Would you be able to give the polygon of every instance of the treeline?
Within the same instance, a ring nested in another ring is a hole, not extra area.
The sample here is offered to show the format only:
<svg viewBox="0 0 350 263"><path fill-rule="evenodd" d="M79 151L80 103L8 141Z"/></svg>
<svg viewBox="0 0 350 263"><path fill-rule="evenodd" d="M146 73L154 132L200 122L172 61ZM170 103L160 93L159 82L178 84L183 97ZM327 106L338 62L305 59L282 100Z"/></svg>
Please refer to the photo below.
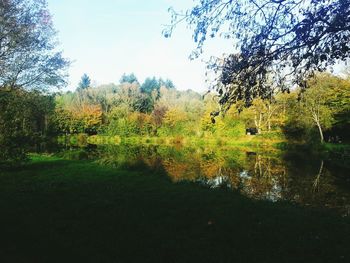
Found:
<svg viewBox="0 0 350 263"><path fill-rule="evenodd" d="M134 74L123 75L119 85L113 84L104 85L92 88L88 85L82 85L86 77L83 76L82 81L75 92L69 92L56 96L56 106L55 115L53 120L56 124L57 132L66 134L75 133L80 133L128 136L165 136L181 134L186 135L196 135L198 131L198 122L202 117L208 104L213 103L208 99L203 99L200 94L190 90L186 91L180 91L176 90L171 80L156 79L155 77L146 79L143 84L140 84Z"/></svg>
<svg viewBox="0 0 350 263"><path fill-rule="evenodd" d="M213 94L201 95L193 91L177 91L170 80L164 81L162 79L148 78L141 86L133 74L123 76L119 85L111 84L94 88L80 86L75 93L70 92L56 96L56 105L54 117L58 133L79 133L117 135L124 137L137 136L187 136L208 137L212 136L229 137L239 137L244 135L247 130L252 133L263 134L268 137L273 134L283 135L290 139L308 141L339 141L348 139L346 129L349 127L350 81L328 74L320 74L308 81L308 88L304 90L296 89L291 92L275 94L269 99L254 98L249 104L238 101L227 110L215 118L213 113L220 112L218 97Z"/></svg>
<svg viewBox="0 0 350 263"><path fill-rule="evenodd" d="M37 144L57 135L82 133L126 137L144 136L173 137L221 138L238 140L244 137L247 131L265 138L298 140L306 143L327 141L332 142L342 142L349 141L350 116L350 81L328 74L321 74L309 80L307 90L296 89L288 93L277 93L267 100L256 98L251 101L249 106L241 101L237 101L231 108L215 117L213 113L221 111L217 96L211 93L203 95L191 90L183 91L177 90L171 81L153 78L146 79L144 83L140 84L134 74L122 76L120 84L110 84L91 88L89 77L84 76L76 91L63 93L49 94L38 91L29 91L22 88L13 89L0 89L0 129L1 159L22 159L30 146Z"/></svg>

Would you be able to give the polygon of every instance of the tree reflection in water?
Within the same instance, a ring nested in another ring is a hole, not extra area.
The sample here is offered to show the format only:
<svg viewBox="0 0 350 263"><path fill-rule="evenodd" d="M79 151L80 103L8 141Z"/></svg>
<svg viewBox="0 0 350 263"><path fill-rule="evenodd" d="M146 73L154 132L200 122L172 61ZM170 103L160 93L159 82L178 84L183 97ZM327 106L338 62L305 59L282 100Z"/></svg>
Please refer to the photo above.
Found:
<svg viewBox="0 0 350 263"><path fill-rule="evenodd" d="M302 156L303 162L296 158L285 158L286 152L274 150L264 152L260 149L238 148L227 148L223 147L214 149L209 147L189 148L177 148L165 146L145 146L120 145L116 146L98 146L95 154L99 162L120 168L144 170L148 169L155 173L166 173L173 182L190 181L199 183L212 188L230 188L252 198L269 200L274 202L283 200L295 202L307 206L335 208L345 215L349 215L350 199L350 192L349 181L343 178L344 173L350 174L347 169L328 168L327 163L323 160L313 159L306 154Z"/></svg>

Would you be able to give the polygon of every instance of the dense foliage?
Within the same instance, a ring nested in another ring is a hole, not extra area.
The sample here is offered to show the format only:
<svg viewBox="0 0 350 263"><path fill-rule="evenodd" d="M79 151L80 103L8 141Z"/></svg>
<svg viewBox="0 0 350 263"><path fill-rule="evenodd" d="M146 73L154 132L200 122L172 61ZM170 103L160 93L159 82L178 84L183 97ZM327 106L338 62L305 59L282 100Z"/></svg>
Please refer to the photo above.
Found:
<svg viewBox="0 0 350 263"><path fill-rule="evenodd" d="M44 93L51 87L57 88L65 84L65 68L69 65L68 61L61 57L61 53L56 51L56 39L49 12L45 1L19 0L12 0L8 1L0 1L0 146L0 161L20 160L24 159L28 144L38 141L49 129L49 115L55 106L53 98Z"/></svg>
<svg viewBox="0 0 350 263"><path fill-rule="evenodd" d="M337 61L349 58L350 52L350 0L344 0L281 0L277 1L273 0L228 0L204 0L195 2L194 7L184 12L177 12L171 8L172 22L163 32L166 37L170 36L176 25L184 20L194 29L193 36L194 40L198 45L193 56L198 56L202 51L203 45L207 39L219 35L231 40L234 47L233 53L223 58L215 59L208 66L219 74L218 82L215 88L221 95L220 103L228 107L238 100L245 100L249 105L255 97L269 98L275 89L288 90L293 83L303 87L308 77L316 71L325 71L329 65L334 65Z"/></svg>
<svg viewBox="0 0 350 263"><path fill-rule="evenodd" d="M345 131L349 126L350 119L349 108L350 81L330 74L320 74L308 81L310 88L305 91L297 89L288 93L274 93L268 100L261 97L253 99L249 108L243 101L239 101L231 106L224 114L213 119L210 113L220 110L220 103L218 97L212 94L203 96L193 91L179 91L174 88L164 86L164 83L157 83L156 78L147 78L143 84L124 82L118 85L112 84L63 94L56 96L56 105L55 117L57 132L66 133L79 133L117 135L124 137L147 136L170 137L225 138L230 139L243 137L246 132L252 133L256 132L265 138L281 139L285 136L290 139L308 141L325 140L335 142L349 138ZM144 90L145 86L154 88Z"/></svg>
<svg viewBox="0 0 350 263"><path fill-rule="evenodd" d="M54 110L54 100L53 96L44 95L38 91L28 91L20 89L0 89L0 161L11 161L15 160L19 161L25 159L27 150L35 144L40 144L46 136L49 134L53 124L50 118L52 118Z"/></svg>

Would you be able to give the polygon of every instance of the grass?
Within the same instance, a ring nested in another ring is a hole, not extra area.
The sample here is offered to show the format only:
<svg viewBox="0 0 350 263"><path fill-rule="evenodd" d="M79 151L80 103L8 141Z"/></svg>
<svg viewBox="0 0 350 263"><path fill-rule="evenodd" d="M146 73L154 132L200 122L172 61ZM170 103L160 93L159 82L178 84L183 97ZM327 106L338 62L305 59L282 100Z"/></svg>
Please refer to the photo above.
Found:
<svg viewBox="0 0 350 263"><path fill-rule="evenodd" d="M309 210L286 203L272 203L247 199L237 193L222 189L211 189L190 183L172 184L163 171L153 172L141 166L126 170L107 167L88 161L71 161L49 156L36 155L31 162L21 167L0 170L0 262L194 262L348 262L350 255L350 220L325 211Z"/></svg>

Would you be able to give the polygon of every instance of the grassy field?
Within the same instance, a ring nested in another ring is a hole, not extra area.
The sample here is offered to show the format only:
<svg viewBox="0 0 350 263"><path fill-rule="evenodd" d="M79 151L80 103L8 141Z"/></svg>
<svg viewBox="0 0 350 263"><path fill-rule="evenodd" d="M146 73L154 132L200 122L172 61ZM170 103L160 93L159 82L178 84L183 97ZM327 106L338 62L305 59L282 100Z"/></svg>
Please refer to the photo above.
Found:
<svg viewBox="0 0 350 263"><path fill-rule="evenodd" d="M141 165L127 170L111 168L88 161L72 161L37 155L27 164L19 168L0 168L0 262L196 262L350 262L350 220L326 211L317 211L299 207L285 203L272 203L247 199L237 193L222 189L209 189L203 186L187 183L172 184L163 171L153 172Z"/></svg>

